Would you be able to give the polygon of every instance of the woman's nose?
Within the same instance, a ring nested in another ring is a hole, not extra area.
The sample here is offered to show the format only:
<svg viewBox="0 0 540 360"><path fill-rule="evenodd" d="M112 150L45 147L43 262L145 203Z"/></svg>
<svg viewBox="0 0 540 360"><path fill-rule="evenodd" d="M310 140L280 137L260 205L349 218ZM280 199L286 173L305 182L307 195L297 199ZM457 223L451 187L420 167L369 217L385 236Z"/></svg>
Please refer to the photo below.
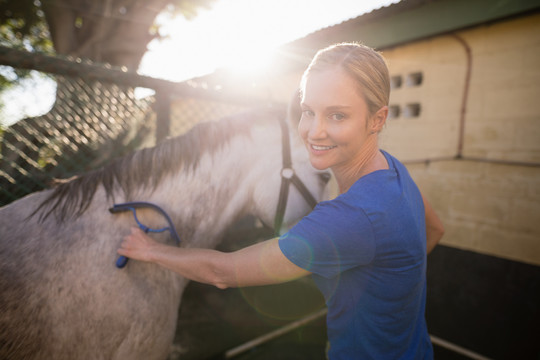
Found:
<svg viewBox="0 0 540 360"><path fill-rule="evenodd" d="M326 136L326 129L324 121L320 117L316 116L315 116L310 123L310 125L308 133L308 137L311 139L318 139L322 138Z"/></svg>

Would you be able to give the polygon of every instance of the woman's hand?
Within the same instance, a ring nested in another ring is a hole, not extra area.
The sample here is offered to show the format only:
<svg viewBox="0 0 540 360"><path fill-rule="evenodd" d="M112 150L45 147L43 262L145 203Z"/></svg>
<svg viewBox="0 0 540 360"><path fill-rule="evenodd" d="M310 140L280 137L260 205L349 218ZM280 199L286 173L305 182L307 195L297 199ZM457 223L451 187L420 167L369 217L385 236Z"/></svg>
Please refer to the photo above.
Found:
<svg viewBox="0 0 540 360"><path fill-rule="evenodd" d="M118 254L133 259L148 262L152 261L152 251L160 244L155 241L138 228L132 226L130 235L125 236L122 242L120 247L117 251Z"/></svg>
<svg viewBox="0 0 540 360"><path fill-rule="evenodd" d="M426 198L422 196L424 204L425 211L426 233L427 244L426 249L428 254L432 251L439 242L443 236L445 231L443 225L441 221L434 210L426 199Z"/></svg>

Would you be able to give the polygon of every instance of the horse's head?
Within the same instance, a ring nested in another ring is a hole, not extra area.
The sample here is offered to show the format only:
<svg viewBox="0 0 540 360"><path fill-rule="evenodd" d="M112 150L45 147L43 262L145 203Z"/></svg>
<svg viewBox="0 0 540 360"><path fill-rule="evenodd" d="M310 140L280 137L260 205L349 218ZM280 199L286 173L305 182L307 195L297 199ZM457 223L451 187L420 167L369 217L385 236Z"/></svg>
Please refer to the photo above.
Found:
<svg viewBox="0 0 540 360"><path fill-rule="evenodd" d="M255 215L268 226L272 227L276 226L276 217L279 229L287 228L311 211L315 203L328 198L327 184L331 177L330 172L316 170L311 166L307 152L297 132L298 119L291 119L291 111L288 119L281 124L277 119L264 130L264 134L255 135L257 145L261 150L264 156L256 172L257 179L254 183L253 202ZM281 215L283 220L282 226L279 226L281 222Z"/></svg>

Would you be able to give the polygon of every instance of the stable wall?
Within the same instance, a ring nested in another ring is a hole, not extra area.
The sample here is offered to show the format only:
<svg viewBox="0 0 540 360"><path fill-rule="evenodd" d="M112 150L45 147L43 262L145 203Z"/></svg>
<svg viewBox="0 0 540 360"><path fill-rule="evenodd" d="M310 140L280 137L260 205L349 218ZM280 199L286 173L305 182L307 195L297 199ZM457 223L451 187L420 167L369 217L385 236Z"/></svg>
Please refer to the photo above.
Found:
<svg viewBox="0 0 540 360"><path fill-rule="evenodd" d="M406 116L403 111L389 120L381 136L381 147L388 150L404 162L422 191L431 202L445 225L446 233L440 245L428 257L428 282L426 316L430 333L458 345L494 359L538 358L540 354L539 338L540 266L540 100L540 15L536 14L485 25L384 50L392 76L402 76L402 86L392 91L390 105L402 109L409 104L420 104L420 112L415 116ZM405 79L413 73L422 73L422 83L415 86L407 86Z"/></svg>
<svg viewBox="0 0 540 360"><path fill-rule="evenodd" d="M478 27L451 35L447 35L384 50L392 75L403 77L402 87L392 90L390 105L403 109L409 104L420 104L420 115L407 117L402 110L401 115L388 120L386 128L381 135L381 146L406 163L413 176L442 218L447 230L441 244L536 265L540 265L540 100L540 35L540 14ZM407 75L422 73L422 83L413 87L406 84ZM466 90L468 59L470 59L470 79ZM460 153L463 159L452 159ZM460 131L463 144L460 150ZM468 46L471 58L466 56Z"/></svg>

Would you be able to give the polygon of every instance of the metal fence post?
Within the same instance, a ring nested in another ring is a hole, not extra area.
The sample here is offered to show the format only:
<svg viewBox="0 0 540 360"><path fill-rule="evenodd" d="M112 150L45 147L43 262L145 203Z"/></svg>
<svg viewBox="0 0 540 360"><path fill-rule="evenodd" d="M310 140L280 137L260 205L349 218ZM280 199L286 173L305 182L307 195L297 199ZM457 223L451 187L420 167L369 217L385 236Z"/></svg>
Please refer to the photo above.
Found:
<svg viewBox="0 0 540 360"><path fill-rule="evenodd" d="M170 133L171 115L171 100L170 93L165 89L157 88L155 96L156 100L154 106L154 110L156 113L156 143L158 143L165 139Z"/></svg>

